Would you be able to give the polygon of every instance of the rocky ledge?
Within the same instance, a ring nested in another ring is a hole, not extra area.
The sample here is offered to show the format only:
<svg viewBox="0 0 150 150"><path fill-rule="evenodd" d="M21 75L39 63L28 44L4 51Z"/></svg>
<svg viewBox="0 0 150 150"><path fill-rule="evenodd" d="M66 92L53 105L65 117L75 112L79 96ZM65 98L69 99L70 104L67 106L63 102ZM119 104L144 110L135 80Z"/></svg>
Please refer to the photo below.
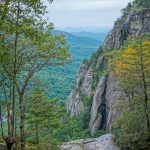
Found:
<svg viewBox="0 0 150 150"><path fill-rule="evenodd" d="M120 150L120 149L116 144L114 138L114 136L110 134L105 134L107 135L104 135L98 138L84 139L73 141L66 143L65 142L62 146L61 144L61 150Z"/></svg>

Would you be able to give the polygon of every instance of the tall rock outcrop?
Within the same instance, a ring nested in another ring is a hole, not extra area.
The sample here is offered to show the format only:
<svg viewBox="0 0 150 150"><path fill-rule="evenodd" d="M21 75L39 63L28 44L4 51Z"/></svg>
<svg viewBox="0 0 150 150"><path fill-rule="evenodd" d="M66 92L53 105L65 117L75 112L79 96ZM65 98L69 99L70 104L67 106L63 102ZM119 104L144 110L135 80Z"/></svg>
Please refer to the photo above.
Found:
<svg viewBox="0 0 150 150"><path fill-rule="evenodd" d="M130 14L126 17L127 18L121 21L123 22L117 22L114 26L114 27L108 34L106 38L103 46L105 50L116 50L120 48L123 44L126 39L127 41L128 36L135 35L145 34L150 32L150 9L144 9L142 10L137 12L133 11L129 13Z"/></svg>
<svg viewBox="0 0 150 150"><path fill-rule="evenodd" d="M113 120L117 118L121 113L117 110L115 106L119 103L120 99L124 100L125 98L124 94L119 90L119 84L116 78L113 74L105 74L105 70L107 67L107 61L102 52L94 63L93 62L89 65L85 64L81 65L81 67L78 75L77 84L75 88L71 93L67 101L67 110L70 112L71 116L78 115L88 107L84 103L83 97L89 97L91 101L91 106L89 106L91 113L91 118L89 122L89 126L92 131L99 129L103 129L109 131L110 131ZM121 22L117 22L112 30L108 34L106 38L103 47L103 51L107 51L115 49L116 50L120 48L129 36L137 36L141 34L145 34L150 33L150 9L144 9L137 12L135 11L130 12Z"/></svg>
<svg viewBox="0 0 150 150"><path fill-rule="evenodd" d="M99 110L101 104L102 105L104 101L104 94L106 86L106 77L104 76L103 75L100 79L100 80L97 85L97 87L95 93L93 97L93 101L91 109L91 118L90 123L89 125L92 131L93 131L97 128L100 128L102 124L98 123L101 122L102 122L103 118L102 119L103 115L102 117L102 111Z"/></svg>
<svg viewBox="0 0 150 150"><path fill-rule="evenodd" d="M82 96L83 95L87 97L88 97L92 94L91 93L93 78L93 70L92 66L88 67L87 65L83 64L82 64L80 68L80 70L77 77L77 81L76 86L72 91L69 97L68 96L67 105L67 109L71 116L78 115L80 114L80 112L84 111L84 106Z"/></svg>

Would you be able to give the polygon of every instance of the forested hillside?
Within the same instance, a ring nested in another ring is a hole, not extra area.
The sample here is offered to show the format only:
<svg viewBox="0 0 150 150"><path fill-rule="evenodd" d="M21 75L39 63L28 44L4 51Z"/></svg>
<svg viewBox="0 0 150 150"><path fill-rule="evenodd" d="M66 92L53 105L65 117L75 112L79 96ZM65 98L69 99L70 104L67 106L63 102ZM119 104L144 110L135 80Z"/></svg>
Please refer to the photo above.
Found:
<svg viewBox="0 0 150 150"><path fill-rule="evenodd" d="M107 33L105 32L107 31L100 31L96 33L95 32L93 33L91 32L82 31L78 32L71 32L71 34L82 37L87 37L98 40L101 42L103 42L103 41L105 38Z"/></svg>
<svg viewBox="0 0 150 150"><path fill-rule="evenodd" d="M150 150L150 122L149 120L150 116L149 112L150 106L149 104L150 98L149 72L150 68L150 48L149 44L150 38L150 2L145 0L136 0L128 4L126 8L122 9L122 13L121 17L117 19L112 30L108 34L102 47L88 60L84 61L78 74L76 85L70 94L67 101L67 109L73 119L76 115L80 118L83 114L88 114L89 117L86 121L87 128L89 128L93 134L102 131L109 133L113 133L116 139L117 144L119 145L121 149L134 150ZM99 143L98 147L94 146L98 143L93 139L95 143L90 142L91 146L90 149L95 148L100 149L104 146L107 150L107 140L103 143ZM73 142L77 147L79 146L82 150L87 147L86 141L78 141L83 143L83 148L77 144ZM69 145L73 150L73 144L67 142L63 150ZM112 145L110 149L119 149ZM85 120L79 120L84 124ZM110 135L106 135L109 139Z"/></svg>
<svg viewBox="0 0 150 150"><path fill-rule="evenodd" d="M108 34L104 41L104 35L99 35L100 39L94 38L98 35L83 32L77 33L70 33L54 30L54 25L44 18L47 13L47 8L54 0L48 0L43 2L43 0L1 0L0 3L0 150L99 150L150 150L150 43L150 0L134 0L125 7L122 11L121 17L117 19L112 30Z"/></svg>
<svg viewBox="0 0 150 150"><path fill-rule="evenodd" d="M46 87L45 90L44 88L46 95L50 98L57 98L60 100L66 100L70 93L72 88L76 85L75 84L77 73L79 70L79 68L83 60L91 57L92 53L96 51L98 47L103 43L98 41L103 41L103 35L100 35L101 38L100 38L96 40L91 38L85 37L76 36L66 32L56 30L52 32L54 33L52 34L57 35L63 34L64 35L66 40L69 47L69 51L71 55L71 62L63 66L53 67L49 67L47 68L43 71L38 74L38 79L42 81L44 87L44 83Z"/></svg>

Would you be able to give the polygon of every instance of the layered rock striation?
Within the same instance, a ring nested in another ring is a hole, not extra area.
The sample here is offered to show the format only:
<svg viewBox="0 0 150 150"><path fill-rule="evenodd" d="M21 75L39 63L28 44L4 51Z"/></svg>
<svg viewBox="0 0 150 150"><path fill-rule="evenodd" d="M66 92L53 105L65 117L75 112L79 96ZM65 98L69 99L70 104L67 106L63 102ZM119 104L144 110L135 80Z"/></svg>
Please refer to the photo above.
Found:
<svg viewBox="0 0 150 150"><path fill-rule="evenodd" d="M111 131L111 127L112 123L121 113L116 109L116 105L120 102L121 99L125 98L124 94L119 90L119 84L115 76L116 75L104 73L107 66L107 61L102 52L98 58L97 58L96 62L90 64L82 64L78 75L76 87L73 89L67 101L67 109L71 115L71 116L78 115L85 110L87 106L84 103L84 97L88 97L91 102L89 107L91 114L89 124L91 131L94 131L100 129ZM117 22L112 30L108 34L105 40L103 47L104 51L114 50L118 50L122 46L129 36L138 36L138 35L150 33L150 9L144 9L137 12L135 11L130 12L122 22ZM95 80L95 74L99 77Z"/></svg>

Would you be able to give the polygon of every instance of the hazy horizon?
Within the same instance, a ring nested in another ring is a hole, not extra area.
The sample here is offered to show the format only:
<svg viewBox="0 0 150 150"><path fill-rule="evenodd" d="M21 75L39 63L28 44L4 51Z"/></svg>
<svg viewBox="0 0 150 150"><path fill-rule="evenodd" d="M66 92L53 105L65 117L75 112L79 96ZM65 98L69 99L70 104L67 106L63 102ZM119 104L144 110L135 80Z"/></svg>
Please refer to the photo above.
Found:
<svg viewBox="0 0 150 150"><path fill-rule="evenodd" d="M69 33L74 32L82 32L97 33L105 33L109 31L109 29L110 31L112 27L111 26L107 27L96 27L92 26L94 27L87 26L73 27L69 26L71 27L55 27L55 30L62 30L60 31L71 32Z"/></svg>
<svg viewBox="0 0 150 150"><path fill-rule="evenodd" d="M45 16L50 19L50 21L54 23L55 28L58 29L74 28L75 30L81 28L84 30L90 29L91 27L91 31L94 32L94 28L99 30L108 29L112 28L115 20L119 17L121 16L121 9L123 9L128 3L132 1L133 0L91 0L75 0L77 1L69 0L54 0L54 2L50 5L48 5L48 11L49 13ZM46 0L44 0L45 3Z"/></svg>

